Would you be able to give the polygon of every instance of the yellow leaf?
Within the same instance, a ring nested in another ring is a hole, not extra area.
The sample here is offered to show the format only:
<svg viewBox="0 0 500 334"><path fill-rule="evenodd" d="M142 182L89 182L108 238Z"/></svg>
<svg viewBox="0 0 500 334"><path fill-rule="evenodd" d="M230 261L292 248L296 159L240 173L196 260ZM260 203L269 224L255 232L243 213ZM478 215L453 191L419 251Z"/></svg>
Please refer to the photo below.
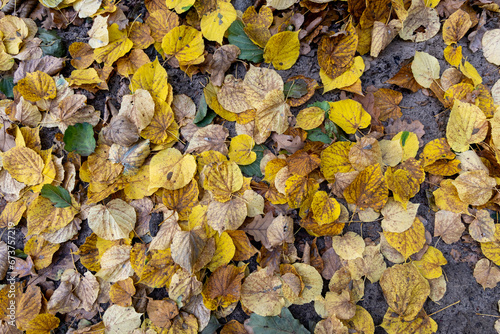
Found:
<svg viewBox="0 0 500 334"><path fill-rule="evenodd" d="M415 133L406 131L402 131L392 138L393 141L398 141L402 147L403 153L402 162L410 158L414 158L418 151L419 147L419 143L417 135Z"/></svg>
<svg viewBox="0 0 500 334"><path fill-rule="evenodd" d="M400 203L391 198L390 198L384 207L381 212L384 217L382 221L382 228L384 231L391 232L401 233L407 230L412 226L418 210L419 204L408 203L406 208Z"/></svg>
<svg viewBox="0 0 500 334"><path fill-rule="evenodd" d="M461 63L462 59L462 46L460 46L448 45L444 50L444 56L447 62L451 65L458 68ZM444 72L441 80L443 80L444 76Z"/></svg>
<svg viewBox="0 0 500 334"><path fill-rule="evenodd" d="M283 31L276 34L270 38L265 47L263 56L266 63L272 63L277 70L285 70L291 68L297 60L299 56L300 43L298 37L299 31L294 32L290 31Z"/></svg>
<svg viewBox="0 0 500 334"><path fill-rule="evenodd" d="M349 99L344 100L333 102L329 102L330 108L329 118L332 121L343 129L346 133L350 134L354 134L357 130L368 127L371 122L371 116L365 111L363 107L359 102Z"/></svg>
<svg viewBox="0 0 500 334"><path fill-rule="evenodd" d="M10 174L14 179L27 185L35 185L41 183L43 180L44 163L42 158L36 152L29 148L25 147L14 147L2 155L3 166Z"/></svg>
<svg viewBox="0 0 500 334"><path fill-rule="evenodd" d="M341 89L353 85L360 78L363 73L365 69L365 64L362 57L358 56L354 58L353 64L344 72L334 79L330 78L322 68L320 70L320 76L323 83L324 89L323 94L334 89Z"/></svg>
<svg viewBox="0 0 500 334"><path fill-rule="evenodd" d="M380 326L386 330L388 334L410 333L431 334L438 332L438 326L436 322L426 314L424 310L421 311L416 318L406 320L395 312L390 308L386 312L382 323Z"/></svg>
<svg viewBox="0 0 500 334"><path fill-rule="evenodd" d="M217 43L222 44L223 38L226 31L230 26L236 19L237 15L236 11L231 3L222 1L217 1L216 4L215 9L203 15L201 18L200 27L201 25L201 31L203 35L207 40L219 42Z"/></svg>
<svg viewBox="0 0 500 334"><path fill-rule="evenodd" d="M27 208L26 204L22 201L19 201L7 203L0 215L0 228L5 228L9 226L10 223L14 226L18 224Z"/></svg>
<svg viewBox="0 0 500 334"><path fill-rule="evenodd" d="M151 96L155 99L170 103L173 98L172 87L167 81L168 79L168 75L164 67L159 62L156 57L155 61L142 65L134 74L129 85L131 91L134 92L139 89L144 89L150 92Z"/></svg>
<svg viewBox="0 0 500 334"><path fill-rule="evenodd" d="M440 77L440 68L438 60L434 57L428 54L428 53L416 51L414 59L412 63L411 67L414 77L418 84L426 88L430 88L431 84Z"/></svg>
<svg viewBox="0 0 500 334"><path fill-rule="evenodd" d="M240 190L243 185L243 176L240 169L236 163L231 161L225 162L211 166L207 172L205 173L204 188L212 193L214 199L221 202L225 202L231 199L232 194L237 191Z"/></svg>
<svg viewBox="0 0 500 334"><path fill-rule="evenodd" d="M459 9L450 15L443 25L443 39L445 44L449 45L454 43L458 43L460 40L467 32L472 25L470 17L468 13L460 9Z"/></svg>
<svg viewBox="0 0 500 334"><path fill-rule="evenodd" d="M297 126L305 130L311 130L318 127L323 123L325 116L325 111L318 107L313 106L301 110L297 116Z"/></svg>
<svg viewBox="0 0 500 334"><path fill-rule="evenodd" d="M27 334L48 334L50 333L59 326L60 320L55 315L46 313L42 313L37 315L31 320L29 322L24 329L25 329Z"/></svg>
<svg viewBox="0 0 500 334"><path fill-rule="evenodd" d="M406 321L411 321L417 316L421 309L430 292L430 287L428 281L423 277L412 263L408 263L401 265L396 265L385 270L380 280L380 284L387 302L390 308L394 312L400 316L401 320Z"/></svg>
<svg viewBox="0 0 500 334"><path fill-rule="evenodd" d="M22 41L27 38L29 34L29 29L27 25L23 19L19 17L12 15L5 15L0 21L0 30L2 33L2 39L4 47L6 52L12 55L17 55L20 51Z"/></svg>
<svg viewBox="0 0 500 334"><path fill-rule="evenodd" d="M180 65L193 65L202 63L204 60L204 44L202 34L201 32L190 26L183 25L174 28L163 37L162 43L162 47L164 54L170 57L175 57Z"/></svg>
<svg viewBox="0 0 500 334"><path fill-rule="evenodd" d="M132 247L128 245L114 245L103 253L100 260L101 269L94 275L110 282L115 282L123 280L133 275L134 271L132 268L130 260L131 252Z"/></svg>
<svg viewBox="0 0 500 334"><path fill-rule="evenodd" d="M192 7L195 2L195 0L167 0L166 2L167 6L169 9L173 9L179 14L184 12L190 9Z"/></svg>
<svg viewBox="0 0 500 334"><path fill-rule="evenodd" d="M226 232L222 232L220 235L216 234L214 238L215 240L215 251L212 258L208 264L207 263L207 268L212 272L213 272L220 267L228 264L234 256L236 249L233 242L231 236Z"/></svg>
<svg viewBox="0 0 500 334"><path fill-rule="evenodd" d="M389 245L396 249L400 253L404 256L405 259L416 253L422 249L426 242L425 235L425 228L419 218L415 218L413 224L410 228L405 231L400 233L390 232L385 231L384 235Z"/></svg>
<svg viewBox="0 0 500 334"><path fill-rule="evenodd" d="M127 32L119 30L118 24L114 23L108 28L109 36L109 44L105 46L98 48L94 50L94 54L95 60L99 63L105 62L103 63L108 66L112 66L117 60L126 54L131 50L133 46L133 42L127 37Z"/></svg>
<svg viewBox="0 0 500 334"><path fill-rule="evenodd" d="M340 215L341 209L339 204L336 199L329 197L325 191L320 191L315 193L311 204L311 208L313 213L313 219L320 225L332 223L336 221Z"/></svg>
<svg viewBox="0 0 500 334"><path fill-rule="evenodd" d="M353 182L345 189L343 193L345 198L348 203L355 204L357 208L363 210L369 208L376 210L382 209L388 199L388 190L387 183L382 172L381 165L379 164L369 166L357 175Z"/></svg>
<svg viewBox="0 0 500 334"><path fill-rule="evenodd" d="M233 161L239 165L248 165L252 163L256 160L257 156L252 150L255 144L253 138L245 134L242 134L232 138L230 143L228 155L229 159Z"/></svg>
<svg viewBox="0 0 500 334"><path fill-rule="evenodd" d="M354 55L358 46L358 35L352 23L350 22L345 26L344 30L337 33L323 36L318 46L318 62L320 66L324 71L326 75L333 79L334 79L349 69L353 62Z"/></svg>
<svg viewBox="0 0 500 334"><path fill-rule="evenodd" d="M354 143L346 141L337 141L332 144L322 151L321 156L321 170L324 176L328 182L333 183L335 180L335 174L339 172L344 173L355 171L351 164L349 160L349 153Z"/></svg>
<svg viewBox="0 0 500 334"><path fill-rule="evenodd" d="M26 73L26 77L18 81L16 87L20 94L27 100L34 102L45 99L45 100L52 99L56 97L56 85L54 79L46 73L39 71L34 72Z"/></svg>
<svg viewBox="0 0 500 334"><path fill-rule="evenodd" d="M151 256L147 261L146 265L145 265L139 282L144 284L152 288L159 288L168 287L172 278L174 274L179 268L179 266L175 265L170 249L164 250L154 250L151 252Z"/></svg>
<svg viewBox="0 0 500 334"><path fill-rule="evenodd" d="M478 283L482 285L483 289L490 288L495 288L500 280L500 269L492 264L488 259L483 258L478 261L475 266L473 275Z"/></svg>
<svg viewBox="0 0 500 334"><path fill-rule="evenodd" d="M482 83L482 78L479 74L478 72L470 62L466 61L463 64L461 63L459 68L462 73L468 78L472 80L472 81L475 87L476 86Z"/></svg>
<svg viewBox="0 0 500 334"><path fill-rule="evenodd" d="M150 168L150 182L149 189L162 188L173 190L179 189L187 185L193 178L196 172L196 160L192 155L188 154L183 156L176 148L169 148L159 152L151 159Z"/></svg>
<svg viewBox="0 0 500 334"><path fill-rule="evenodd" d="M54 253L59 249L60 245L51 243L40 237L35 236L27 241L24 247L24 252L29 255L30 255L35 265L35 268L38 270L48 267L52 262L52 258Z"/></svg>
<svg viewBox="0 0 500 334"><path fill-rule="evenodd" d="M421 260L412 262L426 279L432 279L440 277L442 274L442 270L441 266L447 264L447 261L441 252L441 251L431 246L430 245L426 252L423 256Z"/></svg>
<svg viewBox="0 0 500 334"><path fill-rule="evenodd" d="M479 107L468 103L456 100L451 111L446 130L446 137L451 147L454 151L463 152L469 150L469 144L481 142L486 136L488 128L486 117Z"/></svg>

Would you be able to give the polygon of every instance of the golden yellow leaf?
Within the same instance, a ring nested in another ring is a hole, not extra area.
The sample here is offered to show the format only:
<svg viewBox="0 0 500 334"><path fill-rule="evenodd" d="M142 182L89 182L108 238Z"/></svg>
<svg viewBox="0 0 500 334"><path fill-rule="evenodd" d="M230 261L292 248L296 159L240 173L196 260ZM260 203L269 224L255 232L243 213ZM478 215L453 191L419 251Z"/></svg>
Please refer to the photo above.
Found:
<svg viewBox="0 0 500 334"><path fill-rule="evenodd" d="M99 63L104 63L104 65L111 66L120 58L130 51L133 47L133 43L128 37L126 31L120 31L117 23L113 23L108 29L109 35L109 44L105 46L100 47L94 50L94 54L95 60Z"/></svg>
<svg viewBox="0 0 500 334"><path fill-rule="evenodd" d="M168 0L166 1L167 7L170 9L174 9L178 14L182 13L190 9L193 5L195 2L195 0Z"/></svg>
<svg viewBox="0 0 500 334"><path fill-rule="evenodd" d="M355 170L360 171L364 170L367 166L375 164L382 164L382 156L381 149L379 143L375 138L365 137L361 137L357 143L353 145L349 153L349 160L351 164Z"/></svg>
<svg viewBox="0 0 500 334"><path fill-rule="evenodd" d="M34 72L26 73L26 77L18 81L16 87L20 94L27 100L34 102L45 99L45 100L52 99L56 97L56 85L54 79L46 73L39 71Z"/></svg>
<svg viewBox="0 0 500 334"><path fill-rule="evenodd" d="M357 208L363 210L369 208L376 210L382 209L388 199L388 186L382 171L380 163L369 166L357 175L353 182L345 189L343 193L345 198L348 203L355 204Z"/></svg>
<svg viewBox="0 0 500 334"><path fill-rule="evenodd" d="M240 169L236 163L231 161L227 161L211 166L205 174L204 188L210 191L216 200L221 202L225 202L231 199L232 194L237 191L240 190L243 185L243 176Z"/></svg>
<svg viewBox="0 0 500 334"><path fill-rule="evenodd" d="M234 256L236 249L232 240L232 239L227 232L222 232L221 234L217 234L214 236L215 242L215 251L212 258L208 264L206 265L209 270L213 272L220 267L228 264Z"/></svg>
<svg viewBox="0 0 500 334"><path fill-rule="evenodd" d="M55 315L46 313L37 314L33 319L29 321L25 328L27 334L48 334L59 326L60 320Z"/></svg>
<svg viewBox="0 0 500 334"><path fill-rule="evenodd" d="M320 72L320 76L323 83L324 89L323 94L334 89L342 89L351 85L355 84L360 77L363 73L365 68L365 64L362 57L359 56L354 58L354 61L352 65L337 77L333 79L328 76L325 71L321 67Z"/></svg>
<svg viewBox="0 0 500 334"><path fill-rule="evenodd" d="M458 68L462 61L462 46L460 46L448 45L444 50L444 56L447 62L451 65ZM443 82L443 79L446 78L445 73L444 71L443 74L441 78L441 82Z"/></svg>
<svg viewBox="0 0 500 334"><path fill-rule="evenodd" d="M425 235L425 228L419 218L415 218L413 224L410 228L405 231L400 233L390 232L385 231L384 234L385 238L390 246L391 246L404 256L405 259L416 253L422 249L426 242Z"/></svg>
<svg viewBox="0 0 500 334"><path fill-rule="evenodd" d="M412 263L397 265L387 269L383 274L380 280L380 284L389 307L404 321L411 321L417 316L421 309L430 292L430 287L428 281L423 277Z"/></svg>
<svg viewBox="0 0 500 334"><path fill-rule="evenodd" d="M239 165L248 165L252 163L256 160L257 156L252 150L255 144L253 138L245 134L242 134L232 138L230 143L228 156L231 161L233 161Z"/></svg>
<svg viewBox="0 0 500 334"><path fill-rule="evenodd" d="M354 57L358 44L358 35L354 27L350 21L344 29L344 30L334 34L323 36L318 46L318 62L320 66L324 71L326 75L332 79L336 78L347 70L352 65Z"/></svg>
<svg viewBox="0 0 500 334"><path fill-rule="evenodd" d="M349 160L349 153L354 143L346 141L337 141L332 144L322 151L321 156L321 170L324 176L328 182L333 183L335 180L335 174L339 172L344 173L355 171Z"/></svg>
<svg viewBox="0 0 500 334"><path fill-rule="evenodd" d="M429 279L439 278L442 274L442 270L441 266L447 264L447 261L441 252L441 251L431 246L429 246L426 252L423 256L421 260L413 262L424 278Z"/></svg>
<svg viewBox="0 0 500 334"><path fill-rule="evenodd" d="M446 137L450 146L454 151L463 152L469 149L469 144L481 142L486 136L488 128L486 117L479 107L468 103L456 100L451 111L446 130Z"/></svg>
<svg viewBox="0 0 500 334"><path fill-rule="evenodd" d="M285 194L287 198L288 203L291 208L301 208L303 204L308 205L309 206L314 194L318 189L319 185L316 179L305 176L299 175L294 175L286 180L285 190Z"/></svg>
<svg viewBox="0 0 500 334"><path fill-rule="evenodd" d="M272 36L267 43L265 47L263 56L266 63L272 63L277 70L285 70L291 68L297 60L299 56L300 43L298 37L299 31L294 32L290 31L282 31Z"/></svg>
<svg viewBox="0 0 500 334"><path fill-rule="evenodd" d="M24 252L31 256L37 270L39 270L48 267L52 262L52 257L55 252L59 249L60 245L58 244L53 244L40 237L33 237L27 241L24 247Z"/></svg>
<svg viewBox="0 0 500 334"><path fill-rule="evenodd" d="M18 224L27 208L26 204L22 201L17 201L15 202L11 202L6 205L3 210L0 214L0 228L5 228L9 226L14 226Z"/></svg>
<svg viewBox="0 0 500 334"><path fill-rule="evenodd" d="M158 188L163 188L171 190L179 189L189 184L195 175L197 166L195 158L189 154L183 156L176 148L169 148L159 152L151 159L150 168L150 182L149 189Z"/></svg>
<svg viewBox="0 0 500 334"><path fill-rule="evenodd" d="M199 64L204 61L203 51L204 53L204 45L202 33L194 28L189 26L182 25L174 28L163 37L162 44L162 49L165 55L171 57L175 57L180 65L192 65Z"/></svg>
<svg viewBox="0 0 500 334"><path fill-rule="evenodd" d="M214 10L204 14L201 18L200 27L201 25L201 31L204 37L208 40L215 41L221 44L225 33L232 23L236 20L237 16L236 11L231 3L222 1L217 1Z"/></svg>
<svg viewBox="0 0 500 334"><path fill-rule="evenodd" d="M167 144L178 139L178 124L174 120L174 114L169 104L166 102L159 100L155 100L154 114L149 124L142 130L141 135L144 138L149 139L152 143L161 145L162 144Z"/></svg>
<svg viewBox="0 0 500 334"><path fill-rule="evenodd" d="M33 150L26 147L14 147L2 155L3 161L3 166L14 179L27 185L36 185L42 182L43 180L44 160Z"/></svg>
<svg viewBox="0 0 500 334"><path fill-rule="evenodd" d="M165 69L159 62L156 57L155 61L142 65L134 74L129 85L131 91L134 92L139 89L144 89L150 92L151 96L156 100L166 101L168 104L173 100L172 86L167 82L168 78L168 75Z"/></svg>
<svg viewBox="0 0 500 334"><path fill-rule="evenodd" d="M388 334L409 333L432 334L438 332L438 326L436 322L426 314L423 309L414 319L408 319L407 321L402 317L401 317L395 312L390 308L389 308L385 315L382 323L380 326L386 330Z"/></svg>
<svg viewBox="0 0 500 334"><path fill-rule="evenodd" d="M460 9L459 9L450 15L443 25L443 38L444 42L448 45L459 42L460 40L467 32L472 25L470 17L468 13Z"/></svg>
<svg viewBox="0 0 500 334"><path fill-rule="evenodd" d="M55 232L69 224L78 211L74 202L73 201L73 206L62 208L58 208L54 207L51 201L39 195L30 205L27 212L28 231L28 235L37 235L41 233L50 233Z"/></svg>
<svg viewBox="0 0 500 334"><path fill-rule="evenodd" d="M330 120L342 128L346 133L353 134L358 130L369 126L371 121L371 116L365 111L363 107L359 102L350 99L333 102L329 102L330 106L330 111L329 116Z"/></svg>
<svg viewBox="0 0 500 334"><path fill-rule="evenodd" d="M318 107L313 106L301 110L297 116L297 126L305 130L311 130L318 127L323 123L325 116L325 111Z"/></svg>
<svg viewBox="0 0 500 334"><path fill-rule="evenodd" d="M325 191L320 191L315 193L311 204L311 208L313 213L313 218L319 225L328 224L336 221L340 215L341 208L339 204L336 199L329 197Z"/></svg>
<svg viewBox="0 0 500 334"><path fill-rule="evenodd" d="M415 133L406 131L402 131L392 138L393 141L398 141L402 147L403 153L402 161L415 157L418 151L419 147L419 143L417 135Z"/></svg>
<svg viewBox="0 0 500 334"><path fill-rule="evenodd" d="M77 69L84 69L88 67L93 63L94 59L94 54L93 50L87 43L79 42L74 42L69 46L68 50L73 59L71 60L71 64ZM107 29L106 32L107 34Z"/></svg>
<svg viewBox="0 0 500 334"><path fill-rule="evenodd" d="M153 250L148 258L141 275L139 282L153 288L159 288L168 287L172 278L174 274L179 268L179 266L175 265L170 249L164 250Z"/></svg>

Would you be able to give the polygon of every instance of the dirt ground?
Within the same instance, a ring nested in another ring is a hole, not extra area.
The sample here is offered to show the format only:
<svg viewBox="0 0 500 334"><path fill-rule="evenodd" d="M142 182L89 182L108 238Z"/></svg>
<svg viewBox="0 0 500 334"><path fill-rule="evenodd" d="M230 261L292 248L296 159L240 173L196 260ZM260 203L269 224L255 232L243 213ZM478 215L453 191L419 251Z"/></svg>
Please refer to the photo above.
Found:
<svg viewBox="0 0 500 334"><path fill-rule="evenodd" d="M496 333L493 327L495 322L500 315L497 302L500 298L500 287L485 290L478 284L473 276L474 263L482 257L479 245L465 234L460 241L450 246L434 237L431 244L441 251L449 263L443 267L447 283L447 291L443 299L436 303L428 300L424 307L428 314L437 313L431 317L439 324L438 333ZM441 72L450 66L445 63L443 53L445 46L440 33L433 38L423 43L405 42L398 37L375 59L363 55L368 68L361 78L363 89L371 85L399 90L403 93L402 107L403 119L410 121L419 120L425 127L424 144L433 139L445 136L445 128L449 113L436 98L426 96L422 91L412 93L384 82L398 72L404 60L412 57L416 51L424 51L434 56L440 61ZM174 94L187 94L198 104L204 86L208 81L208 76L199 74L190 79L181 70L171 68L166 65L170 83L172 83ZM388 306L384 298L379 283L373 284L366 280L365 297L359 304L369 312L378 326L381 322ZM500 77L497 67L487 62L480 51L473 53L469 50L467 38L463 38L461 44L466 58L476 68L483 79L486 86L491 87ZM309 54L300 56L298 61L291 69L277 72L286 80L290 76L303 75L320 81L316 51L314 48ZM423 183L420 193L410 201L420 204L418 214L423 217L426 230L433 233L434 212L430 209L425 190L433 189L431 184ZM314 311L314 307L311 303L302 306L294 305L289 308L291 312L308 330L321 319ZM98 110L104 110L104 103L106 96L115 96L122 85L127 85L129 81L115 76L109 83L110 91L98 92L93 100L88 101ZM82 39L92 23L87 22L80 27L71 27L60 34L67 46ZM382 230L379 222L362 224L362 235L377 241ZM308 103L325 100L334 101L339 99L339 90L322 95L319 89ZM221 324L233 319L241 322L248 318L239 305L232 314L224 319L220 319ZM236 62L226 74L232 74L238 77L243 77L245 73L244 64ZM296 238L300 256L301 242L314 239L303 230L297 233ZM84 222L76 245L81 244L90 233L88 225ZM253 3L246 0L232 2L236 9L243 10ZM41 132L45 145L50 145L55 131ZM162 218L151 220L151 233L155 233ZM361 224L353 223L346 229L360 233ZM487 26L490 29L499 27L498 19L490 19ZM153 61L157 54L151 46L148 53ZM69 74L72 69L69 65L62 74ZM377 327L375 333L386 333L381 327ZM319 239L318 244L320 251L324 243ZM300 108L292 108L292 112L296 115ZM459 303L441 311L445 307L458 301Z"/></svg>

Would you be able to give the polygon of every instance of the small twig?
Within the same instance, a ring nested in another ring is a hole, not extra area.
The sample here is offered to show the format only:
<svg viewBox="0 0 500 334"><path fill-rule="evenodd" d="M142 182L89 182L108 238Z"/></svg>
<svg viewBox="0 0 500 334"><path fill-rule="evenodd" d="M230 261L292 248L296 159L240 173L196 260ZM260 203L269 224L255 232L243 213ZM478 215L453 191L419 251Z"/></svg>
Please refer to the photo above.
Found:
<svg viewBox="0 0 500 334"><path fill-rule="evenodd" d="M460 300L456 301L456 302L449 305L433 313L428 315L429 317L438 313L446 309L459 303L460 303Z"/></svg>

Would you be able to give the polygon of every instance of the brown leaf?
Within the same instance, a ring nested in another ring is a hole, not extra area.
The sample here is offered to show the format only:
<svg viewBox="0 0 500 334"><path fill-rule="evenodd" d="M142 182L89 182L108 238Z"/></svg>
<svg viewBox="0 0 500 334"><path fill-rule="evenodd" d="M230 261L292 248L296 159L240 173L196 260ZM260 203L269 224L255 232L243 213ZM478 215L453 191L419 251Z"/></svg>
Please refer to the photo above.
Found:
<svg viewBox="0 0 500 334"><path fill-rule="evenodd" d="M412 92L416 92L422 87L418 84L413 75L412 68L411 70L412 58L404 62L399 72L390 79L385 82L387 83L394 84L399 86L411 90Z"/></svg>
<svg viewBox="0 0 500 334"><path fill-rule="evenodd" d="M212 150L220 152L225 155L229 152L225 141L229 134L228 129L220 125L211 124L205 127L201 128L193 135L186 151L186 153L200 153L204 151Z"/></svg>
<svg viewBox="0 0 500 334"><path fill-rule="evenodd" d="M215 51L206 71L211 74L210 81L216 86L221 86L224 80L225 73L231 65L237 58L240 53L240 49L236 45L232 45L228 44L222 46Z"/></svg>
<svg viewBox="0 0 500 334"><path fill-rule="evenodd" d="M179 313L177 306L173 300L167 298L163 300L150 300L147 307L147 311L149 318L153 324L159 327L167 329L171 327L171 320L175 318Z"/></svg>

